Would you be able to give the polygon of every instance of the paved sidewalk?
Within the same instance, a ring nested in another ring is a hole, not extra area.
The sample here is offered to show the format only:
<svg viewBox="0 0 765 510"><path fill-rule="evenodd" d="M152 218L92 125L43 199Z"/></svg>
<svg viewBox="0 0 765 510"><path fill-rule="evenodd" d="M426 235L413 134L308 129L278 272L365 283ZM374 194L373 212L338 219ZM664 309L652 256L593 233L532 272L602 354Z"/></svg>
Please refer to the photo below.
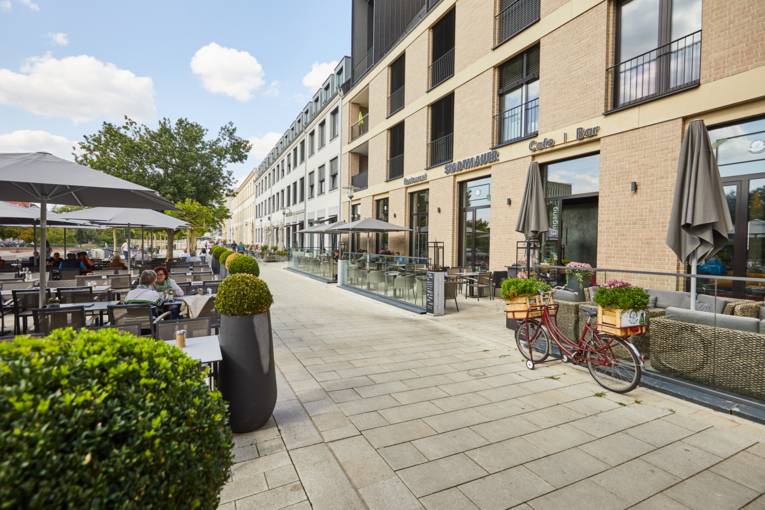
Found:
<svg viewBox="0 0 765 510"><path fill-rule="evenodd" d="M604 392L585 371L558 362L527 371L504 324L501 301L460 301L461 312L437 318L412 314L283 270L281 264L262 264L263 274L276 298L272 313L278 375L279 397L273 420L263 429L236 437L234 474L221 495L221 509L435 509L601 509L638 508L685 509L765 508L765 427L640 388L626 396Z"/></svg>

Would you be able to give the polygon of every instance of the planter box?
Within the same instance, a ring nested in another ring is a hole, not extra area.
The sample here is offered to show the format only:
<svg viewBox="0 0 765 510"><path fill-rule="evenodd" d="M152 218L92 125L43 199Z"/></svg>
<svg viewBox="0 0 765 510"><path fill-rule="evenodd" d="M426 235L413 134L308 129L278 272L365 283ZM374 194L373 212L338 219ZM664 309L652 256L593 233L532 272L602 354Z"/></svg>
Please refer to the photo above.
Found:
<svg viewBox="0 0 765 510"><path fill-rule="evenodd" d="M219 339L222 356L220 379L221 392L225 400L229 401L230 423L233 432L238 433L253 431L265 425L271 416L276 402L277 394L270 312L248 316L231 316L221 315Z"/></svg>
<svg viewBox="0 0 765 510"><path fill-rule="evenodd" d="M524 296L505 300L505 304L506 318L510 319L519 320L530 318L536 318L541 317L542 313L541 309L531 309L532 306L540 306L544 304L541 296Z"/></svg>
<svg viewBox="0 0 765 510"><path fill-rule="evenodd" d="M647 317L645 310L633 310L605 308L598 307L597 321L599 330L620 337L628 337L633 335L645 333L646 329Z"/></svg>

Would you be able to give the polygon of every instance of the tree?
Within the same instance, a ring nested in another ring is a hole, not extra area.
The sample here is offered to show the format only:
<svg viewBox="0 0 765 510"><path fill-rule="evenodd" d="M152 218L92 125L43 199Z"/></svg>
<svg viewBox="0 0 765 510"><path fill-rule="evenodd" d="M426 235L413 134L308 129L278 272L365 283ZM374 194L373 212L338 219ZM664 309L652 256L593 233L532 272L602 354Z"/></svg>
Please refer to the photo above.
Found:
<svg viewBox="0 0 765 510"><path fill-rule="evenodd" d="M196 239L201 235L221 225L223 221L230 216L228 209L222 206L218 207L205 206L192 199L187 199L175 204L177 210L173 211L166 211L166 213L186 222L189 224L188 235L188 244L190 250L194 250L196 246Z"/></svg>

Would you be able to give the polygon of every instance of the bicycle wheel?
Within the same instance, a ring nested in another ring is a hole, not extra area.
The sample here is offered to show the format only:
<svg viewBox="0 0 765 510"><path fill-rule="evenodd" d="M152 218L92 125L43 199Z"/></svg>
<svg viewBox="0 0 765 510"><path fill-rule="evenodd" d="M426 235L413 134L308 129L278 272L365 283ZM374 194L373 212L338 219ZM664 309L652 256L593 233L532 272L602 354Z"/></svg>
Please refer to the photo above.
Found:
<svg viewBox="0 0 765 510"><path fill-rule="evenodd" d="M642 375L641 363L635 351L624 340L611 335L594 333L587 344L585 355L586 364L590 373L597 383L608 390L618 393L626 393L638 386Z"/></svg>
<svg viewBox="0 0 765 510"><path fill-rule="evenodd" d="M524 320L519 322L518 328L515 333L517 347L519 351L525 359L535 362L542 362L549 356L551 344L546 330L537 320ZM532 358L529 357L529 342L527 336L527 331L532 345Z"/></svg>

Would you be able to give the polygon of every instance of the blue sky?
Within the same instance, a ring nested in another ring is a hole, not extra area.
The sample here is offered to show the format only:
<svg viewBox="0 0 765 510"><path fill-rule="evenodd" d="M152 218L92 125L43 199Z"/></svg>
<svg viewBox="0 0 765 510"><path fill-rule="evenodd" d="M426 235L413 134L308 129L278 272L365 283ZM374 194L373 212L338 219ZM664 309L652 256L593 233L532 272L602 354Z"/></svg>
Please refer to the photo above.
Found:
<svg viewBox="0 0 765 510"><path fill-rule="evenodd" d="M237 177L242 177L268 150L331 70L329 64L350 52L350 3L346 0L192 0L134 0L124 1L88 0L0 0L0 152L44 150L63 156L70 154L69 145L97 129L103 120L119 121L126 113L153 126L160 117L188 117L215 132L224 122L233 121L240 135L253 141L254 149L247 164L233 169Z"/></svg>

